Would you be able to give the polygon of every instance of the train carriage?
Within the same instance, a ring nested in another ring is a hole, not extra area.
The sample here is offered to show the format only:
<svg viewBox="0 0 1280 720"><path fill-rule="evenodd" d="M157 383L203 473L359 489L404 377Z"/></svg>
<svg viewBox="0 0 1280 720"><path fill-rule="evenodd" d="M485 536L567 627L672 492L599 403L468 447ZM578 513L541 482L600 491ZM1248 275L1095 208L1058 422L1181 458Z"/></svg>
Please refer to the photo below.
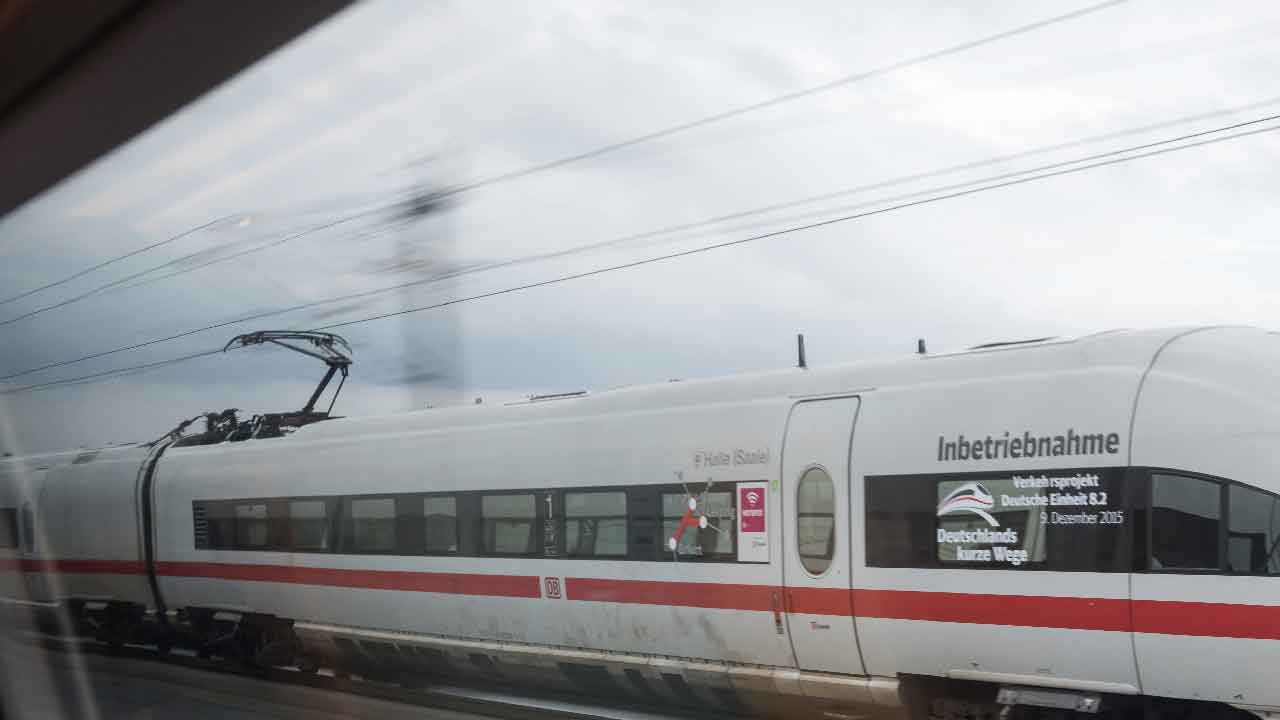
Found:
<svg viewBox="0 0 1280 720"><path fill-rule="evenodd" d="M27 559L34 575L63 574L42 599L76 607L134 608L133 615L204 638L208 651L309 668L325 661L403 676L445 673L764 714L977 714L1012 705L1098 713L1280 713L1280 695L1264 670L1280 662L1280 480L1280 336L1249 328L1192 328L997 344L964 351L830 369L807 369L624 389L600 394L315 423L281 438L137 449L58 468L8 494L41 497L35 522L53 539Z"/></svg>

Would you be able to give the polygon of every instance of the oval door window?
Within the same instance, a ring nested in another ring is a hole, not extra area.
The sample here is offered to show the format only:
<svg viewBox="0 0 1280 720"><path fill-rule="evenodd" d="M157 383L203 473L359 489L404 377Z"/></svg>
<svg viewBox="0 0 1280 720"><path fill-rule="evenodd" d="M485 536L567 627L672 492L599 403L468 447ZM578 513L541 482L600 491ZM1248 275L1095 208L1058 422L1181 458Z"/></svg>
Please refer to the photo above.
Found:
<svg viewBox="0 0 1280 720"><path fill-rule="evenodd" d="M827 572L832 560L835 542L834 489L832 480L827 471L819 467L811 467L801 475L797 490L797 546L801 564L807 572L816 576Z"/></svg>

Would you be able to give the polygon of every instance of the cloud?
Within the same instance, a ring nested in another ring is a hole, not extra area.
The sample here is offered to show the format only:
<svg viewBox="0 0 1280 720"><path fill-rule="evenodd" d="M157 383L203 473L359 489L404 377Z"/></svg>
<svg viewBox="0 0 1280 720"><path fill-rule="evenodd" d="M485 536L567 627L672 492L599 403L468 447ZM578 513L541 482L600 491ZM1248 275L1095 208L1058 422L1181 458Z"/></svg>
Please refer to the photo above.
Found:
<svg viewBox="0 0 1280 720"><path fill-rule="evenodd" d="M994 340L1190 322L1270 322L1277 312L1274 190L1280 137L1261 136L778 237L743 246L343 329L357 346L356 369L341 406L354 413L394 411L435 393L439 404L493 391L570 390L791 366L796 332L805 332L814 365L910 353L920 336L936 351ZM540 163L1062 12L1051 3L941 8L926 1L879 8L842 3L683 5L579 4L565 1L512 7L500 14L481 4L369 3L344 14L0 223L0 287L28 288L223 213L264 210L252 241L383 202L405 188L467 182ZM0 370L48 362L276 307L391 285L409 275L367 271L398 262L407 247L452 267L540 254L1015 151L1271 98L1277 63L1267 41L1280 19L1280 7L1264 3L1237 6L1228 19L1206 17L1197 3L1177 2L1153 15L1138 3L790 104L467 194L445 214L420 224L342 229L43 316L40 322L1 328ZM8 400L9 419L26 446L93 443L127 407L132 435L215 405L297 405L319 367L270 358L220 356L203 363ZM369 301L273 318L270 327L327 323L497 290L797 223L787 213L471 275ZM1229 122L1214 119L801 208L825 217L841 206ZM43 379L161 359L214 346L251 324L45 374ZM208 246L194 240L165 254L119 265L101 281ZM407 374L434 380L415 394L402 389ZM0 306L0 318L31 306ZM408 165L426 154L447 159Z"/></svg>

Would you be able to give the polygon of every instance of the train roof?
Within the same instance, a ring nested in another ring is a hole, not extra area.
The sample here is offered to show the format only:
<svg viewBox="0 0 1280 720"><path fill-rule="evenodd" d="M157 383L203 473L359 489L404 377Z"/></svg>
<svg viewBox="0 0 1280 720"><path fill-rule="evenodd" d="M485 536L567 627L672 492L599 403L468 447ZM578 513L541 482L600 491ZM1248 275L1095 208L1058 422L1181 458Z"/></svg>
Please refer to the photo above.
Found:
<svg viewBox="0 0 1280 720"><path fill-rule="evenodd" d="M1226 326L1203 326L1140 330L1115 330L1074 337L991 343L951 352L905 355L826 367L798 368L629 386L593 393L569 393L502 405L469 405L432 409L392 415L343 418L307 426L293 435L300 438L317 439L389 432L408 432L456 426L484 425L544 418L585 416L616 412L638 412L676 406L732 402L781 397L799 398L872 391L897 386L958 382L1034 372L1073 371L1104 366L1127 369L1138 376L1149 367L1159 349L1176 338Z"/></svg>
<svg viewBox="0 0 1280 720"><path fill-rule="evenodd" d="M1144 330L1113 330L1075 337L1057 337L986 343L960 350L934 353L902 355L839 365L777 370L627 386L603 391L563 393L503 404L464 405L390 414L339 418L309 425L287 436L296 439L319 440L383 433L411 432L458 426L478 426L551 418L570 418L618 412L641 412L669 407L749 401L754 399L815 397L868 392L894 387L952 383L1030 373L1069 372L1105 366L1141 374L1148 369L1161 348L1177 338L1195 336L1198 342L1213 343L1211 330L1233 329L1275 336L1268 330L1237 326L1187 326ZM0 472L19 472L91 460L102 452L137 448L136 444L0 458Z"/></svg>
<svg viewBox="0 0 1280 720"><path fill-rule="evenodd" d="M139 445L131 443L116 444L92 448L82 448L27 455L23 455L0 458L0 474L26 472L64 465L90 462L104 453L112 453L122 451L137 450Z"/></svg>

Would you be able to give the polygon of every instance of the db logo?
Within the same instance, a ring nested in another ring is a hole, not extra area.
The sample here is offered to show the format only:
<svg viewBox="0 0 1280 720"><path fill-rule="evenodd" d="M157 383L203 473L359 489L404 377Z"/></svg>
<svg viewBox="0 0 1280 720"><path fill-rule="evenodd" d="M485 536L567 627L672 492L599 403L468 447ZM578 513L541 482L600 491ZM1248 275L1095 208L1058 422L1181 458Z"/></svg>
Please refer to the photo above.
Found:
<svg viewBox="0 0 1280 720"><path fill-rule="evenodd" d="M545 594L547 598L553 598L557 599L562 597L561 584L560 579L556 577L544 577Z"/></svg>

